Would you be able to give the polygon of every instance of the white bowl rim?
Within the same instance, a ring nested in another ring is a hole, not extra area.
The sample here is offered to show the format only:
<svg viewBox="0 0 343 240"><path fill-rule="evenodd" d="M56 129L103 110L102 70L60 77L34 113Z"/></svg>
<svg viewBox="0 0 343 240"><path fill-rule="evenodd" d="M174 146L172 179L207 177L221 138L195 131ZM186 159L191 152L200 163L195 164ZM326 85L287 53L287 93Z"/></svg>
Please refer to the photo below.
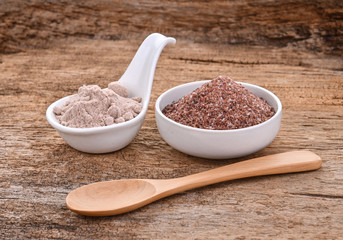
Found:
<svg viewBox="0 0 343 240"><path fill-rule="evenodd" d="M61 124L56 120L53 110L54 107L59 105L61 102L65 102L74 95L70 95L62 98L54 102L50 105L46 111L46 117L49 123L57 130L64 133L86 135L95 133L99 133L120 128L130 127L131 126L136 124L144 119L147 108L146 104L143 104L143 108L139 114L134 118L128 121L126 121L122 123L109 125L107 126L94 127L84 128L80 128L68 127Z"/></svg>
<svg viewBox="0 0 343 240"><path fill-rule="evenodd" d="M203 80L201 81L196 81L183 84L174 87L166 91L160 95L156 101L155 107L155 111L165 120L172 124L176 125L186 130L190 130L195 131L207 133L215 133L222 134L242 132L249 131L263 126L267 124L277 118L278 118L282 111L282 106L281 102L277 96L275 94L268 90L260 86L248 83L240 82L235 81L235 82L243 85L244 86L251 86L251 87L259 89L265 92L271 96L276 101L277 105L277 110L275 114L269 119L259 124L243 128L238 129L220 130L216 130L197 128L181 124L169 118L163 114L159 106L162 99L166 94L179 88L185 87L189 85L196 85L200 83L205 83L210 81L212 80ZM200 87L202 84L198 86Z"/></svg>

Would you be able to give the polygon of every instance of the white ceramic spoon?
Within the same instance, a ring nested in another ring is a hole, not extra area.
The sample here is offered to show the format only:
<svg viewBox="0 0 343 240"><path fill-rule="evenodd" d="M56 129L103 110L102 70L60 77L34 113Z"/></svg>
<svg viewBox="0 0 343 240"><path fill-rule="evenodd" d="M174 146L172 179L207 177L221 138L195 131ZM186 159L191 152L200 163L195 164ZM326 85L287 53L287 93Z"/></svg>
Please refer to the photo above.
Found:
<svg viewBox="0 0 343 240"><path fill-rule="evenodd" d="M240 162L203 172L183 177L172 179L126 179L95 183L84 186L76 189L69 194L66 199L67 206L70 210L83 215L96 216L104 216L120 214L134 210L162 198L184 191L216 183L230 180L256 176L297 172L314 170L321 167L322 161L319 156L309 151L294 151L266 156Z"/></svg>
<svg viewBox="0 0 343 240"><path fill-rule="evenodd" d="M51 104L47 110L46 115L48 121L59 133L62 138L72 147L83 152L94 153L104 153L118 150L128 145L138 133L142 125L148 108L154 75L157 62L164 47L168 44L175 44L176 40L174 38L166 37L158 33L153 33L147 37L141 45L126 71L119 81L129 89L130 97L137 96L142 98L143 107L141 112L132 120L122 123L103 127L85 128L73 128L64 126L58 123L53 112L54 106L61 106L71 97L69 96L61 99Z"/></svg>

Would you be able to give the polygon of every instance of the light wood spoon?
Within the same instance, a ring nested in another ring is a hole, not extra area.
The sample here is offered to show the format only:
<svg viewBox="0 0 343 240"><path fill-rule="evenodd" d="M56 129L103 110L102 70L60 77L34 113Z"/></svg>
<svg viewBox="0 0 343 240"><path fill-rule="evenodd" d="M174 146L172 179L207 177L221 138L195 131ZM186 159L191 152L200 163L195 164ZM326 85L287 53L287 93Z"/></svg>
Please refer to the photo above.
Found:
<svg viewBox="0 0 343 240"><path fill-rule="evenodd" d="M266 156L239 162L207 171L179 178L159 180L157 179L126 179L102 182L90 184L76 189L69 193L66 199L67 206L70 210L79 214L91 216L106 216L119 214L131 211L146 205L159 199L184 191L200 187L225 181L256 176L278 174L315 170L321 167L322 161L319 156L309 151L295 151Z"/></svg>

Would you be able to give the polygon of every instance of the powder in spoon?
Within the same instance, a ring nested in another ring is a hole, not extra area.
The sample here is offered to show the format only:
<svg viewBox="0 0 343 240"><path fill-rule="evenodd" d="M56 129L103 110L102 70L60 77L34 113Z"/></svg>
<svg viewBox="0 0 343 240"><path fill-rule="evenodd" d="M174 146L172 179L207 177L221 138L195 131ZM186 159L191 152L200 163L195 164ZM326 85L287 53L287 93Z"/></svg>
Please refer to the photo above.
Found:
<svg viewBox="0 0 343 240"><path fill-rule="evenodd" d="M166 106L162 111L167 117L181 124L193 127L214 130L220 130L239 129L259 124L271 118L275 113L275 111L265 100L258 97L249 90L227 77L220 76L204 84L189 94L174 102Z"/></svg>
<svg viewBox="0 0 343 240"><path fill-rule="evenodd" d="M127 88L126 88L118 82L111 82L105 90L96 85L85 85L79 88L78 93L74 95L61 107L56 106L53 110L57 120L61 124L65 126L77 128L84 128L106 126L127 121L132 119L138 115L142 109L141 97L128 98L129 92Z"/></svg>

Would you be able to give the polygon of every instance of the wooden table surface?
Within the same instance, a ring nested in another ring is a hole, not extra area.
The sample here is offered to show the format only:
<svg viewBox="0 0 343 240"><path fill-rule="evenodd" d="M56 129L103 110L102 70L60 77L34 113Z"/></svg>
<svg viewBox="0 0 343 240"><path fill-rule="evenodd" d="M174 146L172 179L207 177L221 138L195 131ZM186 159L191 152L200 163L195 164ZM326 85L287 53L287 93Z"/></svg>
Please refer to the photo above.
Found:
<svg viewBox="0 0 343 240"><path fill-rule="evenodd" d="M87 38L78 36L57 39L42 48L34 48L30 45L11 47L19 51L1 55L0 61L0 239L343 239L343 60L341 56L323 51L311 51L303 47L214 43L197 42L193 39L178 38L175 46L167 46L162 52L156 69L148 113L142 128L131 144L117 152L96 155L79 152L68 146L46 120L45 111L52 102L67 95L74 94L82 84L95 84L104 87L122 75L146 34L136 34L134 38L116 39ZM280 99L283 105L283 115L281 128L275 140L266 148L249 156L237 159L211 160L188 156L170 147L160 136L155 122L154 103L159 95L170 88L184 83L214 78L219 75L227 75L238 81L260 85L274 92ZM251 178L217 184L171 196L129 213L116 216L95 218L77 215L66 208L65 199L68 193L78 187L94 182L126 178L174 178L210 169L254 157L307 148L323 158L323 168L312 172Z"/></svg>

